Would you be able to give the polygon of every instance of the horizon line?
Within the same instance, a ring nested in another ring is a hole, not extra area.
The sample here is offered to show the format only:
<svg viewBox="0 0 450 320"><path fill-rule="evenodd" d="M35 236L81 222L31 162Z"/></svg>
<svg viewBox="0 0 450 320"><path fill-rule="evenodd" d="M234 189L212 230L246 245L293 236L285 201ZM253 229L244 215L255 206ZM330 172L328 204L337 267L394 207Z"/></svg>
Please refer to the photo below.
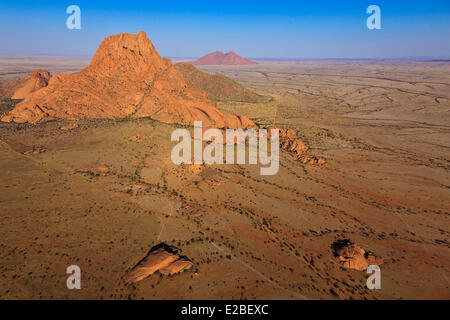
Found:
<svg viewBox="0 0 450 320"><path fill-rule="evenodd" d="M365 61L363 60L372 61L386 61L401 60L405 61L409 60L414 61L430 61L443 62L450 61L450 57L436 56L413 56L409 57L328 57L324 58L304 57L292 57L288 58L276 57L244 57L251 60L262 61L324 61L341 60L346 61L354 60ZM1 54L0 52L0 57L47 57L88 58L92 59L93 55L72 55L50 54ZM202 57L191 57L169 56L162 56L160 57L171 59L175 59L194 60L198 59Z"/></svg>

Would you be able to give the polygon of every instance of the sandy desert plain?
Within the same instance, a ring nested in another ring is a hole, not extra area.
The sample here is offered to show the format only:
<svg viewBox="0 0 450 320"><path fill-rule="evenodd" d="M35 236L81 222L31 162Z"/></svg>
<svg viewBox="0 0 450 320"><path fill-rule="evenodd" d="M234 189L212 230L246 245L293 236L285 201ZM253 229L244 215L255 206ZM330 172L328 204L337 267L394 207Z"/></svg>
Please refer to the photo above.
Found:
<svg viewBox="0 0 450 320"><path fill-rule="evenodd" d="M72 121L56 120L34 124L0 123L0 299L392 299L449 299L450 246L450 193L449 189L450 127L450 62L400 61L261 61L255 66L199 66L203 71L227 76L267 98L261 104L221 100L214 103L224 112L245 115L259 125L296 129L313 154L327 161L321 166L298 163L290 153L281 151L279 174L272 176L261 176L256 165L217 165L195 168L174 165L169 158L174 142L170 141L171 131L180 126L162 123L148 118L112 120L79 120L71 127ZM177 246L193 263L193 269L171 276L155 274L137 283L123 281L131 268L159 243ZM0 61L0 81L19 79L34 69L43 68L53 73L77 71L89 64L89 58L1 56ZM367 272L343 268L333 254L332 243L348 238L381 259L382 290L369 290L366 286ZM80 266L82 273L82 290L68 290L66 268L73 264ZM110 170L105 174L91 174L83 169L106 165ZM2 99L0 113L10 110L17 101Z"/></svg>

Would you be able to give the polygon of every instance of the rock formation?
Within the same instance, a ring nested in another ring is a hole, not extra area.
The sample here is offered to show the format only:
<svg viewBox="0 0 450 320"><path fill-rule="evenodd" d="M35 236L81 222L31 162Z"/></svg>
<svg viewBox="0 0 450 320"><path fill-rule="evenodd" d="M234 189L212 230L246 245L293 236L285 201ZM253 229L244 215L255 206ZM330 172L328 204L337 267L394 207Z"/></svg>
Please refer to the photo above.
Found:
<svg viewBox="0 0 450 320"><path fill-rule="evenodd" d="M81 172L86 173L88 173L94 175L106 176L109 172L109 168L107 166L101 165L95 167L81 170Z"/></svg>
<svg viewBox="0 0 450 320"><path fill-rule="evenodd" d="M227 53L219 52L221 51L215 51L217 52L210 53L195 61L191 64L198 65L252 65L257 63L248 59L242 57L236 54L235 52L231 51Z"/></svg>
<svg viewBox="0 0 450 320"><path fill-rule="evenodd" d="M76 123L69 123L69 124L61 126L59 129L63 131L67 131L78 128L80 126Z"/></svg>
<svg viewBox="0 0 450 320"><path fill-rule="evenodd" d="M294 154L299 161L305 164L313 164L320 165L326 163L325 159L309 155L307 153L309 149L297 136L297 132L292 129L286 129L270 127L268 129L268 135L270 139L270 129L279 129L280 148L285 150Z"/></svg>
<svg viewBox="0 0 450 320"><path fill-rule="evenodd" d="M263 97L244 87L238 83L227 77L222 75L211 75L200 70L191 64L187 63L177 63L174 67L183 74L184 78L189 85L207 93L209 99L216 100L220 100L256 103L264 101Z"/></svg>
<svg viewBox="0 0 450 320"><path fill-rule="evenodd" d="M38 69L28 74L28 75L23 79L6 82L0 85L0 95L13 99L24 99L34 92L42 88L47 86L51 77L50 73L46 70Z"/></svg>
<svg viewBox="0 0 450 320"><path fill-rule="evenodd" d="M136 265L125 277L125 282L137 282L143 280L157 271L165 275L171 275L190 269L194 264L186 258L179 255L179 249L173 246L169 246L163 243L161 243L151 249L147 256Z"/></svg>
<svg viewBox="0 0 450 320"><path fill-rule="evenodd" d="M142 142L145 138L146 140L147 136L140 134L137 135L129 137L129 141L136 142Z"/></svg>
<svg viewBox="0 0 450 320"><path fill-rule="evenodd" d="M91 118L126 118L149 117L153 119L168 123L192 124L197 120L202 120L205 127L245 128L254 124L245 117L222 114L207 98L206 94L188 85L181 74L168 60L160 57L145 33L142 31L137 34L120 34L107 37L96 52L89 66L77 73L52 76L47 86L30 94L11 111L2 116L1 121L27 122L32 123L60 118L73 120Z"/></svg>
<svg viewBox="0 0 450 320"><path fill-rule="evenodd" d="M347 239L337 241L332 244L332 248L334 256L336 257L338 261L344 268L357 270L361 271L366 270L369 265L379 265L383 262L381 260L376 258L372 253L367 252L356 244L351 241Z"/></svg>
<svg viewBox="0 0 450 320"><path fill-rule="evenodd" d="M29 149L24 151L23 154L26 155L35 155L46 152L47 150L45 148L38 146L34 146L30 148Z"/></svg>

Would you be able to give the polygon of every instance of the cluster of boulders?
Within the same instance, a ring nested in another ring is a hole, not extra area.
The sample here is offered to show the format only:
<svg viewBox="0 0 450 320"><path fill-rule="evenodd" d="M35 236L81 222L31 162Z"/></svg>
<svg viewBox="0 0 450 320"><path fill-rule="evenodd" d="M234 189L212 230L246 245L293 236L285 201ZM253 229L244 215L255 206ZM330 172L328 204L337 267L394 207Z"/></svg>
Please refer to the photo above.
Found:
<svg viewBox="0 0 450 320"><path fill-rule="evenodd" d="M33 147L23 152L24 155L35 155L43 153L47 151L45 148L41 147L33 146Z"/></svg>
<svg viewBox="0 0 450 320"><path fill-rule="evenodd" d="M270 138L270 129L279 129L280 147L285 150L294 154L299 161L305 164L313 164L320 165L326 163L325 159L309 155L306 153L309 151L309 147L302 141L298 138L297 131L293 129L284 129L280 128L270 127L268 130L268 135Z"/></svg>
<svg viewBox="0 0 450 320"><path fill-rule="evenodd" d="M178 248L161 243L151 249L147 256L143 259L135 266L132 269L125 277L125 281L130 283L140 281L155 273L157 271L164 275L173 275L189 269L193 266L193 263L185 257L180 255L180 251Z"/></svg>
<svg viewBox="0 0 450 320"><path fill-rule="evenodd" d="M352 269L362 271L367 269L371 265L379 265L382 263L381 259L377 258L374 254L365 250L352 241L347 239L343 239L334 242L331 247L332 247L333 253L339 264L348 269Z"/></svg>
<svg viewBox="0 0 450 320"><path fill-rule="evenodd" d="M129 137L129 140L133 142L142 142L145 138L146 140L147 136L140 134L137 135Z"/></svg>
<svg viewBox="0 0 450 320"><path fill-rule="evenodd" d="M80 172L87 173L94 175L105 176L109 173L109 168L106 166L104 165L100 165L95 167L83 169Z"/></svg>

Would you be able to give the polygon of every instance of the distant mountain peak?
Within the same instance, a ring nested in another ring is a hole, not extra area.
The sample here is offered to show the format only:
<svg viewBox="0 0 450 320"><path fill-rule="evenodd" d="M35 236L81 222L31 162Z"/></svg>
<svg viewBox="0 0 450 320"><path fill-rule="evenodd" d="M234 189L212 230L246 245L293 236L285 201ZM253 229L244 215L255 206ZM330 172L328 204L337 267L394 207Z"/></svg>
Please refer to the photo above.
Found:
<svg viewBox="0 0 450 320"><path fill-rule="evenodd" d="M257 63L248 59L242 57L237 54L233 51L228 51L230 52L225 53L218 51L210 53L195 61L191 64L198 65L248 65L257 64Z"/></svg>

